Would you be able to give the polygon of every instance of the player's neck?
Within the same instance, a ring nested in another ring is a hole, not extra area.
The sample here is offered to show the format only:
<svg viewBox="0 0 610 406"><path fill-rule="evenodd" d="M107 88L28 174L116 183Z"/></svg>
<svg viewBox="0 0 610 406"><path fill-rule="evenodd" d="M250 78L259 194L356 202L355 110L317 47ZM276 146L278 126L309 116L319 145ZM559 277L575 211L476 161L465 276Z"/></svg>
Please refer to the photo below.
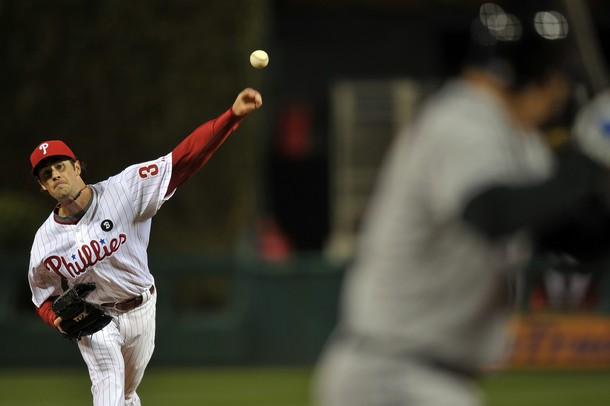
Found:
<svg viewBox="0 0 610 406"><path fill-rule="evenodd" d="M82 212L88 207L90 202L92 198L92 189L85 185L82 189L80 189L74 197L65 201L59 202L57 214L60 216L63 217L68 217L80 214Z"/></svg>

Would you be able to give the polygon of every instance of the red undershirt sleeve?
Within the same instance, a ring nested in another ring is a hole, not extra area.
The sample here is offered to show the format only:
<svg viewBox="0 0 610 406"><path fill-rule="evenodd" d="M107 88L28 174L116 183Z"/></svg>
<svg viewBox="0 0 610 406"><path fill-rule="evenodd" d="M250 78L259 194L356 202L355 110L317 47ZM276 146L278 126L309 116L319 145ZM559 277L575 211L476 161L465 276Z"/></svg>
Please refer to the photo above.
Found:
<svg viewBox="0 0 610 406"><path fill-rule="evenodd" d="M45 323L54 328L56 328L54 323L56 316L52 309L52 305L53 301L52 299L48 299L38 308L36 309L38 314Z"/></svg>
<svg viewBox="0 0 610 406"><path fill-rule="evenodd" d="M209 160L214 153L226 139L239 125L243 117L239 117L233 114L231 108L218 117L203 124L195 130L177 146L172 150L172 174L168 188L167 194L171 193L179 186L187 180Z"/></svg>

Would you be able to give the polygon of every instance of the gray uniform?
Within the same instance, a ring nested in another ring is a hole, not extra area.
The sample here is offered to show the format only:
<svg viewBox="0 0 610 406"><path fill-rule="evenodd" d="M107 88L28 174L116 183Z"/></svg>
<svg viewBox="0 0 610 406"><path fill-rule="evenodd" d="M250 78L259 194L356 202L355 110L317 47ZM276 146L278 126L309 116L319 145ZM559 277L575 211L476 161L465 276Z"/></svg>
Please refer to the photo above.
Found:
<svg viewBox="0 0 610 406"><path fill-rule="evenodd" d="M528 239L524 232L493 244L461 219L461 214L470 196L493 184L523 184L540 181L550 176L553 168L551 153L538 134L526 133L513 125L499 101L462 81L450 83L425 105L416 121L397 138L382 169L380 180L363 225L363 232L353 266L346 275L339 327L321 359L317 373L317 401L323 406L394 405L475 405L479 402L471 380L464 373L498 360L506 348L504 329L510 306L510 276L529 254Z"/></svg>

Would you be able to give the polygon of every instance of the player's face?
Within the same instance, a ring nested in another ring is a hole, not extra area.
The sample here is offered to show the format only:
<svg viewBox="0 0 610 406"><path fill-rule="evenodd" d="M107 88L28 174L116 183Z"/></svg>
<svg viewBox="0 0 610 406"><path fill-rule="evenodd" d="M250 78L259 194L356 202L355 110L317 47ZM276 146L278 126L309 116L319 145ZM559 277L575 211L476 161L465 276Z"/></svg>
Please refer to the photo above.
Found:
<svg viewBox="0 0 610 406"><path fill-rule="evenodd" d="M532 86L522 92L516 97L514 105L526 125L533 127L539 127L545 124L549 120L555 117L563 111L569 92L568 83L566 77L560 74L555 74L542 84L536 86Z"/></svg>
<svg viewBox="0 0 610 406"><path fill-rule="evenodd" d="M78 181L80 174L80 165L78 161L74 162L67 159L51 162L41 167L38 172L39 182L42 188L58 201L72 197L81 187Z"/></svg>

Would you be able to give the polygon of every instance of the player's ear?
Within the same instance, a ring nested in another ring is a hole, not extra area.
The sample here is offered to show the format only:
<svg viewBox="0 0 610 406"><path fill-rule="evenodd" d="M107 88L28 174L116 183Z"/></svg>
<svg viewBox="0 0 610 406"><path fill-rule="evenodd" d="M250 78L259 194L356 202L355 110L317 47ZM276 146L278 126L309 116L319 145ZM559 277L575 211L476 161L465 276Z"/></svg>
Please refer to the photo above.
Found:
<svg viewBox="0 0 610 406"><path fill-rule="evenodd" d="M38 182L38 183L41 189L41 191L47 191L46 187L43 184L39 179Z"/></svg>
<svg viewBox="0 0 610 406"><path fill-rule="evenodd" d="M81 172L81 166L80 161L76 160L74 163L74 166L77 176L80 176Z"/></svg>

